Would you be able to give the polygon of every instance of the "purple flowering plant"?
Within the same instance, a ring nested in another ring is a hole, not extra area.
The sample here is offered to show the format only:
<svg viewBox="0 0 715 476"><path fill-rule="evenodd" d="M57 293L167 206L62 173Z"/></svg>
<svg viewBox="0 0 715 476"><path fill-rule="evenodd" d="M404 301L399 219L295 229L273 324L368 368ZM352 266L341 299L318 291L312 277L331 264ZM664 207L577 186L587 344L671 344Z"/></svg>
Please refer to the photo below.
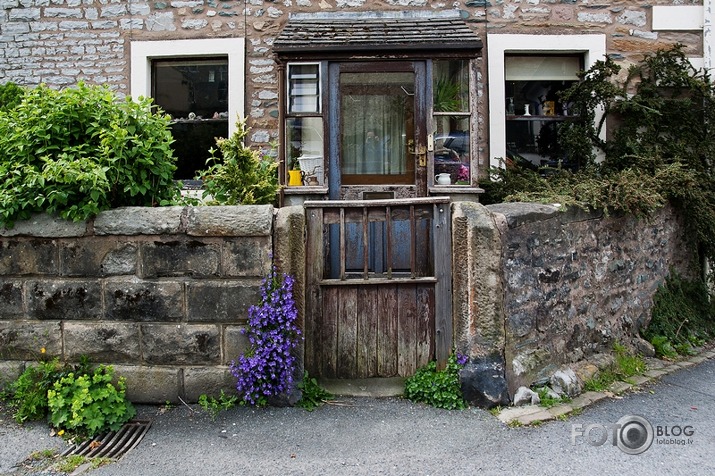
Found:
<svg viewBox="0 0 715 476"><path fill-rule="evenodd" d="M301 334L300 329L296 326L297 310L293 294L294 278L286 274L280 276L274 265L268 276L264 279L261 287L262 301L259 306L251 306L248 311L249 317L248 328L243 331L249 341L249 349L229 366L237 382L236 388L242 399L242 403L254 406L266 406L269 397L291 392L296 361L293 353Z"/></svg>

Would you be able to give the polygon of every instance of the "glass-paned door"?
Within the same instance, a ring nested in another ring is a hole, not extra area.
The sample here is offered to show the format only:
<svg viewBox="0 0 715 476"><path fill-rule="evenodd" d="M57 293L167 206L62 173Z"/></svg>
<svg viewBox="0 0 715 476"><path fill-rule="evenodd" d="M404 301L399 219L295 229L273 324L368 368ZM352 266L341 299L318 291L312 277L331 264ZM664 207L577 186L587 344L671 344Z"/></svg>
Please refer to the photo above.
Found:
<svg viewBox="0 0 715 476"><path fill-rule="evenodd" d="M331 124L335 162L331 168L331 198L344 198L352 195L344 187L351 187L354 192L375 185L390 185L407 187L399 196L425 196L426 154L425 144L426 132L424 98L424 64L420 62L375 62L371 63L338 63L331 66L331 82L333 89L332 117L337 118Z"/></svg>

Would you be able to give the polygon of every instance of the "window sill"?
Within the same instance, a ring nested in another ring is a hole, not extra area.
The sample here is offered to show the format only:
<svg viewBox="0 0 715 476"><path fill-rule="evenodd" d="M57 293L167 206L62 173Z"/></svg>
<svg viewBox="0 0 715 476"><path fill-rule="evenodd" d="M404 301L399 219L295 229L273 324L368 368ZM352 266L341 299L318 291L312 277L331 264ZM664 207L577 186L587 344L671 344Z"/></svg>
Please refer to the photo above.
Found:
<svg viewBox="0 0 715 476"><path fill-rule="evenodd" d="M308 194L315 195L324 194L328 194L329 190L327 186L284 186L282 190L284 194L289 195L304 195Z"/></svg>

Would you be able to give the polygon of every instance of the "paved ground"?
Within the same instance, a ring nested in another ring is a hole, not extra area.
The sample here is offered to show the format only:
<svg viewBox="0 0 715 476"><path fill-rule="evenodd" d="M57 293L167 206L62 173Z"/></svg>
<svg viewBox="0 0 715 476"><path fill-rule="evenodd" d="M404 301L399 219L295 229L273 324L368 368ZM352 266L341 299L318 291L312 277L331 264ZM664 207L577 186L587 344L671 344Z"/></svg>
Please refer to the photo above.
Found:
<svg viewBox="0 0 715 476"><path fill-rule="evenodd" d="M139 475L368 475L577 474L627 474L631 475L674 474L715 475L715 358L711 357L697 364L676 370L644 385L640 389L597 401L564 421L557 419L535 426L516 427L505 424L488 412L477 409L449 412L393 398L359 398L343 399L310 413L298 408L236 409L221 413L214 422L197 407L178 406L166 411L158 407L140 407L140 416L152 418L152 427L140 445L118 462L89 472L92 476ZM48 427L42 424L19 428L5 416L0 424L0 474L35 474L12 468L31 452L42 448L63 446L61 440L48 436ZM589 444L580 433L586 433L597 443L601 427L614 424L626 415L642 415L653 427L653 432L679 433L686 428L690 436L666 437L656 435L650 449L638 455L627 454L608 440L602 447Z"/></svg>

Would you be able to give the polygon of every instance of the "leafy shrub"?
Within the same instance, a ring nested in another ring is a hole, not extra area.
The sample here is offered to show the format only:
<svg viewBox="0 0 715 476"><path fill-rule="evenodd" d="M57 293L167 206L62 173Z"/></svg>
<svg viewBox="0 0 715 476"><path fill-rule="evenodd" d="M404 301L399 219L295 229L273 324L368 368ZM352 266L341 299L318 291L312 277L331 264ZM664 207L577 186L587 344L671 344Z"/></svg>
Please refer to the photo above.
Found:
<svg viewBox="0 0 715 476"><path fill-rule="evenodd" d="M0 187L0 223L10 227L16 220L29 218L33 213L45 211L72 220L84 220L103 210L123 206L152 206L169 203L179 196L179 186L173 179L175 160L171 148L172 137L168 128L169 117L151 112L151 99L119 101L107 87L80 85L59 91L42 86L26 91L21 102L13 108L0 113L0 174L4 179Z"/></svg>
<svg viewBox="0 0 715 476"><path fill-rule="evenodd" d="M332 399L333 395L319 385L316 379L312 377L311 378L306 370L302 382L298 383L298 387L302 393L301 399L297 403L296 405L309 411L312 411L326 401Z"/></svg>
<svg viewBox="0 0 715 476"><path fill-rule="evenodd" d="M715 153L715 87L707 72L694 70L686 56L681 44L670 49L657 51L629 69L625 81L619 82L621 67L609 58L598 62L581 76L581 81L562 93L560 101L571 104L570 108L581 117L582 121L565 121L557 134L559 143L571 162L579 165L577 173L559 169L545 169L535 172L512 166L491 171L492 180L482 180L482 186L486 189L485 204L506 201L532 201L602 209L606 211L645 216L669 202L675 205L683 215L695 252L711 260L715 260L715 170L711 165ZM610 126L608 139L604 140L599 136L607 118ZM596 150L605 158L596 164ZM596 120L599 108L605 112L601 120Z"/></svg>
<svg viewBox="0 0 715 476"><path fill-rule="evenodd" d="M462 394L459 376L459 372L465 362L464 358L452 354L449 358L445 369L438 371L436 362L433 361L417 370L415 374L406 380L404 396L414 402L422 402L438 408L449 409L463 409L467 406Z"/></svg>
<svg viewBox="0 0 715 476"><path fill-rule="evenodd" d="M693 345L701 345L707 339L715 337L715 304L710 300L707 286L701 279L689 280L683 278L676 272L672 271L655 294L651 320L647 328L643 332L644 337L653 344L658 354L665 357L674 357L679 354L691 354Z"/></svg>
<svg viewBox="0 0 715 476"><path fill-rule="evenodd" d="M301 333L296 325L297 311L293 295L294 279L288 275L280 276L274 266L261 285L262 301L261 306L250 306L248 328L245 333L249 339L250 349L236 361L231 363L232 374L237 378L237 389L245 404L263 406L268 403L268 397L277 396L292 389L293 377L295 369L295 357L293 353Z"/></svg>
<svg viewBox="0 0 715 476"><path fill-rule="evenodd" d="M18 105L21 101L25 91L23 88L12 82L0 85L0 112L12 109Z"/></svg>
<svg viewBox="0 0 715 476"><path fill-rule="evenodd" d="M248 132L245 120L238 120L236 124L236 130L229 139L219 138L215 141L222 155L217 156L215 148L210 150L211 157L206 163L211 165L207 170L200 172L199 178L203 180L204 198L211 197L216 203L228 205L249 204L271 204L275 202L278 189L277 162L269 157L261 157L260 153L245 146L243 141Z"/></svg>
<svg viewBox="0 0 715 476"><path fill-rule="evenodd" d="M125 397L126 386L123 376L118 379L116 386L112 383L114 375L113 367L101 365L96 368L92 374L71 372L54 382L47 395L51 424L56 428L70 431L78 436L90 438L107 431L116 431L136 414L134 407Z"/></svg>
<svg viewBox="0 0 715 476"><path fill-rule="evenodd" d="M47 392L61 375L62 369L58 358L48 361L41 361L36 365L28 366L23 372L10 386L10 402L13 408L13 418L19 423L42 419L47 416L48 409Z"/></svg>

